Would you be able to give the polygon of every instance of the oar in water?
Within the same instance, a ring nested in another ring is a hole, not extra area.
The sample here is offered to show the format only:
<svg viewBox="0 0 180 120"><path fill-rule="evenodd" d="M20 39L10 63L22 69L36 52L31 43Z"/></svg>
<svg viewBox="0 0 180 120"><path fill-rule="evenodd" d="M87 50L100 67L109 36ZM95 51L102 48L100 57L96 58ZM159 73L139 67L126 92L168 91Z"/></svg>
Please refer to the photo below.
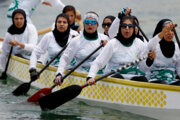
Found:
<svg viewBox="0 0 180 120"><path fill-rule="evenodd" d="M39 98L38 101L42 110L45 111L54 109L63 104L71 100L77 96L79 95L83 88L87 87L88 85L89 84L86 84L82 85L72 85L57 91L53 93L43 97ZM116 70L104 75L101 77L95 80L95 82L96 82L113 74L123 69L128 68L128 67L137 63L147 58L148 57L142 57L144 58L137 59L137 60L133 62L123 66L124 67L121 67Z"/></svg>
<svg viewBox="0 0 180 120"><path fill-rule="evenodd" d="M56 87L56 85L51 86L53 87L48 88L44 88L40 90L29 98L28 101L31 102L37 102L40 97L50 94L52 91L52 89ZM78 64L64 76L63 76L62 80L63 80L67 77L77 68L82 64L88 59L97 51L102 47L103 47L103 44L102 44L97 48L83 60Z"/></svg>
<svg viewBox="0 0 180 120"><path fill-rule="evenodd" d="M0 79L6 79L7 78L7 74L6 74L8 67L11 56L13 48L13 46L11 46L8 58L5 68L5 71L1 73L3 74L0 76Z"/></svg>
<svg viewBox="0 0 180 120"><path fill-rule="evenodd" d="M25 94L29 91L31 83L37 79L33 80L31 78L30 82L21 84L20 86L15 89L12 93L17 96ZM37 76L39 76L52 62L65 50L68 44L65 46L64 47L60 52L59 50L59 52L53 59L46 64L47 65L43 67L40 72L39 71Z"/></svg>

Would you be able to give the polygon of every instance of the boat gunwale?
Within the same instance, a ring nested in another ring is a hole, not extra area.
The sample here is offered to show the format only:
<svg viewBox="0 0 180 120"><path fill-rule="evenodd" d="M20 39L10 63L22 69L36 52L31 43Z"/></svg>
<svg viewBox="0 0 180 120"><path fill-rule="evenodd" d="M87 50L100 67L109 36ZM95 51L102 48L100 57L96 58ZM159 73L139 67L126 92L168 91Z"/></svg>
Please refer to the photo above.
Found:
<svg viewBox="0 0 180 120"><path fill-rule="evenodd" d="M118 84L131 86L136 87L143 88L156 89L160 90L173 91L180 92L180 86L172 85L159 84L155 83L141 82L131 80L127 80L115 78L113 78L107 77L109 78L105 78L101 80L101 81L105 82ZM21 58L16 56L12 56L11 59L12 59L19 62L26 64L30 65L29 64L29 60ZM86 78L87 77L87 73L85 73L74 71L74 72L70 74L73 76ZM58 67L50 66L45 69L51 71L56 72L57 68ZM41 69L46 65L40 64L42 63L37 63L37 67ZM97 75L96 78L98 78L101 76ZM69 72L68 71L67 69L65 73Z"/></svg>

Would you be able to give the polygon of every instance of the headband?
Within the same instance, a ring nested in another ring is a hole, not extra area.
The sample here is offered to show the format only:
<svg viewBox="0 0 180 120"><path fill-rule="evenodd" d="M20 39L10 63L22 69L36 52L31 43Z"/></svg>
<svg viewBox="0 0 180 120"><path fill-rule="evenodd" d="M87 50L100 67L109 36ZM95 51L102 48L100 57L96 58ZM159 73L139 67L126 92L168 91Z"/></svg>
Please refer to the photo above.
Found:
<svg viewBox="0 0 180 120"><path fill-rule="evenodd" d="M99 18L96 14L92 13L87 13L86 15L85 13L84 20L87 18L94 18L98 23Z"/></svg>

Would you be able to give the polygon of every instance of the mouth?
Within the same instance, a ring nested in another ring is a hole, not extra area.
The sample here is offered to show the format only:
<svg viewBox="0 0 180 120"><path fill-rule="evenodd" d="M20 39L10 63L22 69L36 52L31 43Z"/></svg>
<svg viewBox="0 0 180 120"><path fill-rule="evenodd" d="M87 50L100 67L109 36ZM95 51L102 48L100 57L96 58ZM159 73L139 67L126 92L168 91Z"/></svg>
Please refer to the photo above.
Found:
<svg viewBox="0 0 180 120"><path fill-rule="evenodd" d="M88 30L92 30L92 28L88 28Z"/></svg>

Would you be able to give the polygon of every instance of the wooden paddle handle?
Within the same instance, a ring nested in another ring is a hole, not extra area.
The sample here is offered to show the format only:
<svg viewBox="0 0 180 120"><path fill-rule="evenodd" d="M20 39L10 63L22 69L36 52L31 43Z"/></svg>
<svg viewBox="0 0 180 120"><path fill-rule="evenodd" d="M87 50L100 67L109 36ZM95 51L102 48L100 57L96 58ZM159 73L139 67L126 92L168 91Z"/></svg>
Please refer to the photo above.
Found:
<svg viewBox="0 0 180 120"><path fill-rule="evenodd" d="M52 29L53 28L49 27L38 31L38 35L44 34L51 31Z"/></svg>

